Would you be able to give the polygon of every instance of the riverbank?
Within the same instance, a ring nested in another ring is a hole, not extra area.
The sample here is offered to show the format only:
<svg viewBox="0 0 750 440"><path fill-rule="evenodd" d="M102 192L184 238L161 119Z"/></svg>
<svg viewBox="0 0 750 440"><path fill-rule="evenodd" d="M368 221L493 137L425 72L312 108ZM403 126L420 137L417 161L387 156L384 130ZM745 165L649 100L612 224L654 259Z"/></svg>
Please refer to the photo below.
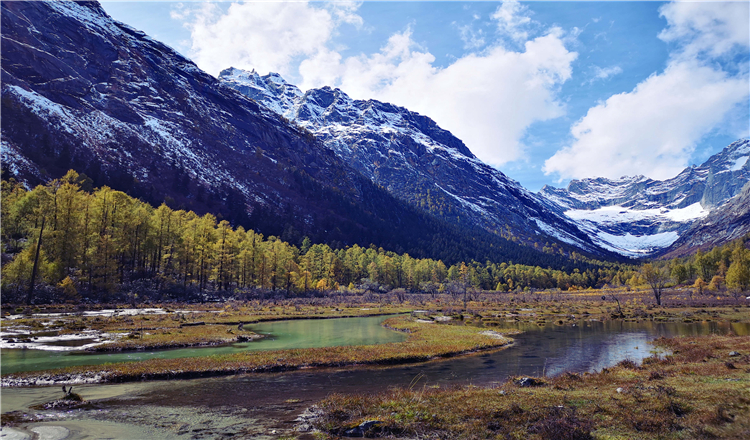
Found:
<svg viewBox="0 0 750 440"><path fill-rule="evenodd" d="M669 351L671 355L646 358L641 365L627 360L600 372L579 374L566 373L556 377L514 378L501 385L488 388L467 387L444 389L437 387L398 389L375 395L334 395L320 403L315 417L305 422L331 438L356 432L392 438L431 438L620 439L651 438L675 439L692 438L750 438L750 336L713 336L664 338L655 340L653 345Z"/></svg>
<svg viewBox="0 0 750 440"><path fill-rule="evenodd" d="M285 350L254 351L231 354L173 359L154 359L138 362L119 363L90 366L71 367L63 369L3 375L2 386L26 386L85 383L122 382L148 380L181 379L227 375L252 372L276 372L310 368L364 365L393 365L425 361L507 346L512 343L512 339L498 332L470 326L420 322L412 317L403 316L388 319L383 323L388 327L408 334L406 341L374 345L346 346Z"/></svg>

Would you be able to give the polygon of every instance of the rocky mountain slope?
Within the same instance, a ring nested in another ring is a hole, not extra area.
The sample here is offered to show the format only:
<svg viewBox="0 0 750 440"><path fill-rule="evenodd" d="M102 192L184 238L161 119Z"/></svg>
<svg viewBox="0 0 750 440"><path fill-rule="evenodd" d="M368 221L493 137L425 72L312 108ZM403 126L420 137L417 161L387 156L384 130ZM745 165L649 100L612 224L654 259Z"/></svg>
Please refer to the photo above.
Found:
<svg viewBox="0 0 750 440"><path fill-rule="evenodd" d="M738 194L719 207L711 211L708 215L694 223L685 233L660 255L664 258L681 257L693 253L698 249L707 250L750 233L750 181L743 188Z"/></svg>
<svg viewBox="0 0 750 440"><path fill-rule="evenodd" d="M217 217L295 242L304 235L336 245L373 243L395 251L455 261L475 259L509 260L555 266L568 264L564 258L542 254L476 228L458 228L399 201L348 164L313 135L205 73L170 48L121 23L112 20L97 2L2 2L2 161L4 177L14 177L32 185L60 176L71 167L90 176L96 185L108 185L155 204L165 202L173 207L216 213ZM523 197L537 197L514 187ZM453 154L458 145L440 154Z"/></svg>
<svg viewBox="0 0 750 440"><path fill-rule="evenodd" d="M356 192L356 173L341 164L339 159L320 143L307 140L303 132L281 121L274 113L228 89L168 47L127 26L110 19L97 3L51 2L3 2L2 31L2 146L4 167L18 178L32 183L62 174L69 167L88 174L98 184L106 184L158 202L166 195L177 205L204 211L214 210L236 222L301 205L308 207L303 194L288 183L301 173L318 182L328 182ZM332 212L329 206L311 207L311 216L328 217Z"/></svg>
<svg viewBox="0 0 750 440"><path fill-rule="evenodd" d="M638 256L658 255L674 244L691 242L690 236L695 232L692 226L703 223L703 219L712 218L710 224L716 224L720 215L727 215L726 222L734 223L735 210L719 210L750 181L750 140L742 139L733 143L701 165L687 168L674 178L662 181L653 180L643 176L625 177L615 180L601 178L573 180L565 190L546 186L539 193L560 206L566 215L580 224L598 244L625 255ZM717 232L717 237L709 240L704 232L703 242L722 243L721 234Z"/></svg>
<svg viewBox="0 0 750 440"><path fill-rule="evenodd" d="M341 90L324 87L303 92L274 73L262 76L255 72L229 68L220 73L220 79L226 84L313 133L346 162L377 184L413 206L424 209L446 220L478 226L488 231L532 245L542 246L548 243L565 243L592 253L603 254L574 223L563 216L555 205L522 187L499 171L477 159L461 141L427 117L398 106L373 100L354 100Z"/></svg>

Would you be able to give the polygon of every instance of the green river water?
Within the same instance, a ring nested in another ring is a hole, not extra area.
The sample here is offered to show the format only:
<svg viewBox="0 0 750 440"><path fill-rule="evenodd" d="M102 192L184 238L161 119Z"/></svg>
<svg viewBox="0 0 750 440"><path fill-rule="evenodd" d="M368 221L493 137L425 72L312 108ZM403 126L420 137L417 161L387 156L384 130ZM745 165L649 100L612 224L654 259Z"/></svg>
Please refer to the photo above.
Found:
<svg viewBox="0 0 750 440"><path fill-rule="evenodd" d="M115 352L95 353L83 352L6 349L2 350L0 361L3 374L25 371L34 371L83 365L97 365L107 363L138 361L159 358L167 359L228 354L252 350L267 350L376 344L402 341L406 336L402 333L391 331L379 325L390 316L376 316L359 318L315 319L268 322L245 326L245 328L268 337L250 342L211 347L201 347L163 350L150 350L131 352Z"/></svg>

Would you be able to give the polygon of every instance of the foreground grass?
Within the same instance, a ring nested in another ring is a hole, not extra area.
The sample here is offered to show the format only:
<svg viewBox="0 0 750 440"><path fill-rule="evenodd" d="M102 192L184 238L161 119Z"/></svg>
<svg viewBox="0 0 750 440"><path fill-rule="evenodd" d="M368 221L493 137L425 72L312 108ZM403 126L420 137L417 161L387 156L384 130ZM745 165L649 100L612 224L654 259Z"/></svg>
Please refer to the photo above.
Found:
<svg viewBox="0 0 750 440"><path fill-rule="evenodd" d="M750 438L750 336L699 336L656 340L655 344L672 351L670 356L647 358L640 367L629 360L595 374L566 374L553 378L536 378L537 386L522 387L516 379L494 388L465 387L448 389L424 388L415 390L395 389L381 395L333 395L321 403L322 414L313 424L329 438L335 438L366 421L380 421L365 432L367 436L403 438L458 439L649 439Z"/></svg>
<svg viewBox="0 0 750 440"><path fill-rule="evenodd" d="M403 316L388 319L383 323L391 328L408 333L407 339L403 342L363 346L351 346L247 352L234 354L174 359L155 359L138 362L119 363L94 366L69 367L64 369L3 375L3 385L29 385L53 383L70 383L84 381L109 382L201 377L250 372L290 370L304 368L355 365L395 364L416 362L505 346L513 342L510 338L475 327L420 322L410 317Z"/></svg>

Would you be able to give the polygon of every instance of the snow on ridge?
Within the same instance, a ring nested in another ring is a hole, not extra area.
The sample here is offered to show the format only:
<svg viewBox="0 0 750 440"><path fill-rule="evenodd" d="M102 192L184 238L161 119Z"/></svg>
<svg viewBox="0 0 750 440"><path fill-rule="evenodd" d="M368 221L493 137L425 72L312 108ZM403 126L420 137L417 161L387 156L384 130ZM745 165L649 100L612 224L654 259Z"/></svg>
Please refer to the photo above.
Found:
<svg viewBox="0 0 750 440"><path fill-rule="evenodd" d="M72 1L49 1L44 3L62 15L76 19L93 32L101 35L102 31L111 35L118 35L122 34L122 30L117 26L115 21L106 15L99 14L86 5L82 5Z"/></svg>
<svg viewBox="0 0 750 440"><path fill-rule="evenodd" d="M274 72L271 72L267 75L263 76L264 81L266 79L278 85L288 85L288 83L279 74Z"/></svg>
<svg viewBox="0 0 750 440"><path fill-rule="evenodd" d="M1 162L8 167L12 174L18 176L24 171L39 177L39 171L36 165L32 163L12 145L3 139L4 140L0 140L0 162ZM32 188L28 187L26 188L30 190Z"/></svg>
<svg viewBox="0 0 750 440"><path fill-rule="evenodd" d="M316 133L336 137L346 133L357 125L383 135L392 134L400 134L411 137L413 141L422 145L430 152L439 149L445 150L452 158L464 160L472 159L454 148L442 144L420 130L405 115L409 110L398 106L373 100L354 100L349 95L337 88L325 87L321 89L312 89L302 93L296 86L285 81L281 75L273 72L261 77L255 71L249 72L232 67L221 72L220 78L231 85L249 87L255 90L262 100L263 105L275 112L292 120ZM314 103L308 96L324 89L335 96L332 104L326 107ZM342 124L330 120L336 118L336 114L347 121L349 125L342 128Z"/></svg>
<svg viewBox="0 0 750 440"><path fill-rule="evenodd" d="M733 152L733 155L741 156L743 155L750 154L750 139L746 138L734 142L729 146L731 147L735 145L740 145L736 147Z"/></svg>
<svg viewBox="0 0 750 440"><path fill-rule="evenodd" d="M16 95L36 114L43 117L54 116L66 132L72 134L76 132L68 124L75 118L66 107L51 100L33 91L28 91L16 85L8 85L5 89Z"/></svg>
<svg viewBox="0 0 750 440"><path fill-rule="evenodd" d="M483 208L479 206L474 203L469 201L465 198L452 193L444 188L440 185L436 183L436 186L447 194L455 198L458 202L472 210L482 215L487 215L487 211Z"/></svg>
<svg viewBox="0 0 750 440"><path fill-rule="evenodd" d="M223 170L215 170L211 173L199 171L209 169L202 159L195 154L191 147L173 135L168 128L170 124L139 111L139 115L144 119L145 132L142 127L120 121L99 110L79 116L74 115L66 106L57 103L33 91L28 91L16 85L8 85L3 87L6 93L15 95L20 102L27 106L31 111L61 128L65 132L79 136L88 141L102 145L107 145L111 140L111 133L116 130L125 130L133 132L136 136L146 139L155 140L164 147L192 162L197 176L206 183L219 183L229 175ZM132 159L129 152L125 149L114 150L109 151Z"/></svg>
<svg viewBox="0 0 750 440"><path fill-rule="evenodd" d="M650 179L641 175L636 176L624 176L618 179L594 178L587 178L577 181L573 181L569 184L566 192L568 196L584 203L593 202L602 202L627 196L627 192L631 189L633 185L650 180Z"/></svg>
<svg viewBox="0 0 750 440"><path fill-rule="evenodd" d="M230 67L225 69L220 72L220 78L224 80L241 82L245 85L250 85L244 82L247 81L252 81L252 85L255 85L257 82L256 78L259 78L259 76L254 69L250 71L239 69L234 67Z"/></svg>

